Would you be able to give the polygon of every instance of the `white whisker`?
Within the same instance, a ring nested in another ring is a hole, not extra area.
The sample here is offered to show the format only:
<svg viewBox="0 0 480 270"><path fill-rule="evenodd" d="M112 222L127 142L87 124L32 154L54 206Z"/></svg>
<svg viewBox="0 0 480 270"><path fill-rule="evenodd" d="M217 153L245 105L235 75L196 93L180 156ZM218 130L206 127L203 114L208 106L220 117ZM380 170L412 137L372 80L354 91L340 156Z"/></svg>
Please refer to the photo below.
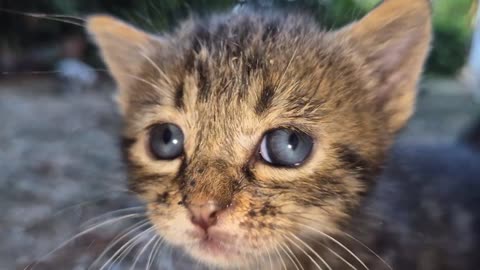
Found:
<svg viewBox="0 0 480 270"><path fill-rule="evenodd" d="M111 262L109 268L108 266L108 270L114 269L114 268L118 262L118 265L122 265L121 264L138 244L140 244L139 240L137 241L135 241L126 246L124 250L120 253L118 257L117 257Z"/></svg>
<svg viewBox="0 0 480 270"><path fill-rule="evenodd" d="M316 243L321 245L325 248L335 256L338 258L346 264L351 268L354 270L356 270L358 269L354 266L339 254L332 249L326 245L320 242L321 241L316 241Z"/></svg>
<svg viewBox="0 0 480 270"><path fill-rule="evenodd" d="M96 217L90 219L82 223L80 226L81 227L87 226L91 223L96 223L97 221L102 219L108 216L119 213L130 212L137 212L134 210L144 209L144 207L142 206L138 206L136 207L132 207L121 209L110 211L106 213L100 215ZM142 213L137 213L140 214Z"/></svg>
<svg viewBox="0 0 480 270"><path fill-rule="evenodd" d="M114 246L137 230L146 225L148 225L149 221L147 220L143 220L141 221L136 223L120 233L120 235L111 241L104 250L91 265L89 269L98 263Z"/></svg>
<svg viewBox="0 0 480 270"><path fill-rule="evenodd" d="M326 233L312 227L304 224L298 223L298 224L311 230L320 234L321 234L335 243L346 251L358 261L365 269L369 270L369 269L363 261L353 252L340 242L338 240L327 234Z"/></svg>
<svg viewBox="0 0 480 270"><path fill-rule="evenodd" d="M9 9L1 8L0 7L0 11L13 14L25 16L35 18L43 19L53 21L61 22L78 26L83 27L84 27L84 23L80 23L85 21L85 19L78 17L66 15L52 14L38 13L22 12ZM74 19L72 20L67 20L69 19ZM74 20L78 20L79 21L74 21ZM80 21L82 22L77 22Z"/></svg>
<svg viewBox="0 0 480 270"><path fill-rule="evenodd" d="M130 192L132 192L126 189L120 189L120 188L117 190L113 190L113 189L106 192L102 192L102 194L98 196L95 196L95 198L86 198L90 200L87 200L67 206L57 210L58 211L53 214L52 214L50 218L55 218L60 215L62 215L66 212L72 209L81 208L82 208L87 205L93 204L103 200L110 199L111 194L109 193L113 192L111 191L120 193L122 192L126 192L124 193Z"/></svg>
<svg viewBox="0 0 480 270"><path fill-rule="evenodd" d="M130 269L130 270L134 270L137 263L143 254L147 249L158 237L156 234L153 238L149 240L139 252L136 257Z"/></svg>
<svg viewBox="0 0 480 270"><path fill-rule="evenodd" d="M150 269L154 262L155 258L154 256L156 256L157 252L157 248L160 248L162 243L164 240L164 238L160 236L159 236L152 249L152 250L149 255L147 261L146 270L150 270Z"/></svg>
<svg viewBox="0 0 480 270"><path fill-rule="evenodd" d="M32 265L29 265L24 268L24 270L28 269L33 270L39 263L53 254L74 240L95 230L103 226L120 221L130 218L134 218L142 215L136 214L131 214L125 216L119 217L105 221L92 227L85 230L79 233L67 240L62 243L56 248L51 251L47 254L43 256L39 259Z"/></svg>
<svg viewBox="0 0 480 270"><path fill-rule="evenodd" d="M267 241L262 241L266 248L268 258L270 267L270 270L273 270L273 262L271 256L269 248L268 250L268 245ZM259 240L261 240L260 238Z"/></svg>
<svg viewBox="0 0 480 270"><path fill-rule="evenodd" d="M113 264L114 263L119 259L118 256L123 256L121 255L125 253L125 251L128 251L130 246L132 246L132 248L136 245L136 241L146 234L155 229L152 225L151 227L140 233L139 234L128 241L113 254L110 259L105 262L104 265L98 270L102 270L111 263ZM124 257L120 260L121 262L124 258ZM126 252L125 257L127 253Z"/></svg>
<svg viewBox="0 0 480 270"><path fill-rule="evenodd" d="M351 235L345 232L341 232L341 233L355 241L374 255L384 264L390 269L393 270L393 269L381 256L376 253L362 242ZM343 261L350 267L354 269L356 269L355 267L344 258L337 253L336 252L319 241L314 241L317 243L323 246L329 250L330 252ZM298 212L295 216L306 220L314 222L318 222L318 220L301 216ZM367 266L363 263L360 263L365 267ZM357 259L357 262L359 259L355 257L357 256L352 255L353 256ZM308 225L302 224L300 225L304 226ZM349 252L349 254L353 254L351 253Z"/></svg>
<svg viewBox="0 0 480 270"><path fill-rule="evenodd" d="M170 79L163 71L149 56L144 53L144 50L140 50L140 55L146 59L157 71L160 76L170 85L173 85Z"/></svg>
<svg viewBox="0 0 480 270"><path fill-rule="evenodd" d="M278 249L277 246L274 246L275 251L277 255L278 256L280 261L282 265L282 269L287 270L287 267L285 262Z"/></svg>
<svg viewBox="0 0 480 270"><path fill-rule="evenodd" d="M290 248L286 245L282 243L280 243L279 247L281 248L284 253L285 253L292 263L296 269L296 270L300 270L299 266L300 264L300 266L303 270L303 266L299 263L299 265L297 264L296 260L298 261L299 260L295 257L295 260L292 257L290 254L291 253L294 257L295 255L293 253ZM288 251L290 252L287 252Z"/></svg>
<svg viewBox="0 0 480 270"><path fill-rule="evenodd" d="M332 269L324 259L314 250L304 241L302 240L294 234L292 233L290 233L292 237L293 237L302 244L314 254L327 268L327 269L332 270Z"/></svg>
<svg viewBox="0 0 480 270"><path fill-rule="evenodd" d="M390 269L393 270L393 268L379 255L366 245L356 238L349 234L344 232L341 233L345 234L345 235L350 238L365 248L375 256Z"/></svg>
<svg viewBox="0 0 480 270"><path fill-rule="evenodd" d="M78 208L80 208L86 205L92 204L98 202L107 198L107 196L103 196L100 198L94 199L77 203L73 205L67 206L59 210L52 215L51 218L55 218L56 216L61 215L71 209Z"/></svg>
<svg viewBox="0 0 480 270"><path fill-rule="evenodd" d="M295 246L306 255L315 266L320 270L324 269L316 262L314 258L309 255L308 252L307 252L300 246L287 236L285 235L282 236Z"/></svg>
<svg viewBox="0 0 480 270"><path fill-rule="evenodd" d="M256 263L256 267L258 270L260 265L261 267L261 262L259 256L255 251L254 254L254 255Z"/></svg>
<svg viewBox="0 0 480 270"><path fill-rule="evenodd" d="M154 83L144 79L138 76L130 74L125 72L121 72L122 76L130 77L131 78L137 80L146 84L159 91L163 91L162 90L159 86L154 84ZM107 69L95 69L96 71L107 72L105 73L109 73L111 72ZM131 192L133 191L128 191Z"/></svg>

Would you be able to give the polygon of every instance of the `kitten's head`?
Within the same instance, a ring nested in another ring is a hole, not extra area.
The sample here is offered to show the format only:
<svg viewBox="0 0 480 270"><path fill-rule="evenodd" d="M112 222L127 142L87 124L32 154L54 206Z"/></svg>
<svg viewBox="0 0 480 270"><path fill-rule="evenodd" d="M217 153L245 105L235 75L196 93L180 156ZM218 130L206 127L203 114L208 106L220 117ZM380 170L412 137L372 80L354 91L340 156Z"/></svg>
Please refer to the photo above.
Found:
<svg viewBox="0 0 480 270"><path fill-rule="evenodd" d="M88 28L97 42L108 66L119 87L118 101L125 120L126 156L129 164L130 188L147 202L149 218L168 243L182 247L196 259L211 265L241 267L278 251L297 247L299 240L337 232L371 186L395 133L403 126L412 113L416 87L430 43L430 9L428 0L386 0L363 19L337 31L324 32L311 20L297 15L263 14L241 11L200 20L192 19L186 22L174 33L153 36L107 16L92 16L88 22Z"/></svg>

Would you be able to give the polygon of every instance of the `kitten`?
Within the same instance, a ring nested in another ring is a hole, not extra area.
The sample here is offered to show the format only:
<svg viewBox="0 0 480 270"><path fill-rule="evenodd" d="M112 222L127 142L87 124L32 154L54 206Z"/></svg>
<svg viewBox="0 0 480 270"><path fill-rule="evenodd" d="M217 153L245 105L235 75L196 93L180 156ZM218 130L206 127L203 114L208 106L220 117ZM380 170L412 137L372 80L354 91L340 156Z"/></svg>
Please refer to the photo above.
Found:
<svg viewBox="0 0 480 270"><path fill-rule="evenodd" d="M293 14L259 13L246 10L186 21L173 33L151 35L108 16L99 15L88 18L87 27L97 43L107 65L118 85L118 102L124 121L125 154L129 170L129 187L146 202L149 218L158 233L169 244L180 248L203 265L229 269L474 269L480 262L475 253L480 247L480 214L471 215L480 201L475 154L463 149L457 158L446 149L414 147L414 154L402 148L389 154L395 135L406 123L413 112L416 88L431 43L431 9L428 0L386 0L361 20L336 31L324 31L309 17ZM452 177L455 166L461 166L463 177ZM429 159L452 154L448 162Z"/></svg>

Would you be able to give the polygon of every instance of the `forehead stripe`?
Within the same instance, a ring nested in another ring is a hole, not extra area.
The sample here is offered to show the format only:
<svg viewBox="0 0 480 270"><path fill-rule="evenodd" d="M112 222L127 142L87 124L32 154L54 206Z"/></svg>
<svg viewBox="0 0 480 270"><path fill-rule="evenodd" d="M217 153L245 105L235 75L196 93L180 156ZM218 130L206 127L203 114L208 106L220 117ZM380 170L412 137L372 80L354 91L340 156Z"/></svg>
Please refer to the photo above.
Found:
<svg viewBox="0 0 480 270"><path fill-rule="evenodd" d="M184 107L184 82L180 82L175 91L175 98L174 96L175 107L179 109L183 109Z"/></svg>
<svg viewBox="0 0 480 270"><path fill-rule="evenodd" d="M262 91L255 107L255 112L258 116L262 114L270 108L274 97L274 90L273 86L266 86Z"/></svg>

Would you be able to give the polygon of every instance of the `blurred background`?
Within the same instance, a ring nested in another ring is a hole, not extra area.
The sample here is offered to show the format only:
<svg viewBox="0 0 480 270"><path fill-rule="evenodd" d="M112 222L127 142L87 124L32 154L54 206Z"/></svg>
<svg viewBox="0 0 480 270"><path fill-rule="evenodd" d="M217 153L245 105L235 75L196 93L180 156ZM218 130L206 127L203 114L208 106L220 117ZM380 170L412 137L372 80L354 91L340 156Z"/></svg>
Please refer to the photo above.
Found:
<svg viewBox="0 0 480 270"><path fill-rule="evenodd" d="M152 32L168 31L175 27L178 21L192 13L204 15L217 11L224 11L247 2L260 8L283 8L289 10L302 10L311 14L326 28L340 27L362 16L377 4L379 0L159 0L0 0L0 124L0 205L3 210L0 216L0 269L22 269L40 259L44 261L35 265L34 269L85 269L98 256L125 225L135 223L138 219L126 219L88 232L65 246L61 245L65 240L94 224L138 212L138 208L126 208L139 205L124 189L124 170L117 147L117 136L120 124L115 106L111 99L115 87L82 27L83 17L93 13L106 13L114 15ZM478 0L433 0L435 41L426 68L426 74L420 88L417 113L399 140L408 143L456 143L469 141L472 148L480 144L480 10ZM113 263L113 269L123 269L122 265L135 258L135 246L124 260ZM110 213L86 223L91 218L105 213ZM129 241L127 237L115 245L121 245ZM110 212L118 209L127 209L119 212Z"/></svg>

